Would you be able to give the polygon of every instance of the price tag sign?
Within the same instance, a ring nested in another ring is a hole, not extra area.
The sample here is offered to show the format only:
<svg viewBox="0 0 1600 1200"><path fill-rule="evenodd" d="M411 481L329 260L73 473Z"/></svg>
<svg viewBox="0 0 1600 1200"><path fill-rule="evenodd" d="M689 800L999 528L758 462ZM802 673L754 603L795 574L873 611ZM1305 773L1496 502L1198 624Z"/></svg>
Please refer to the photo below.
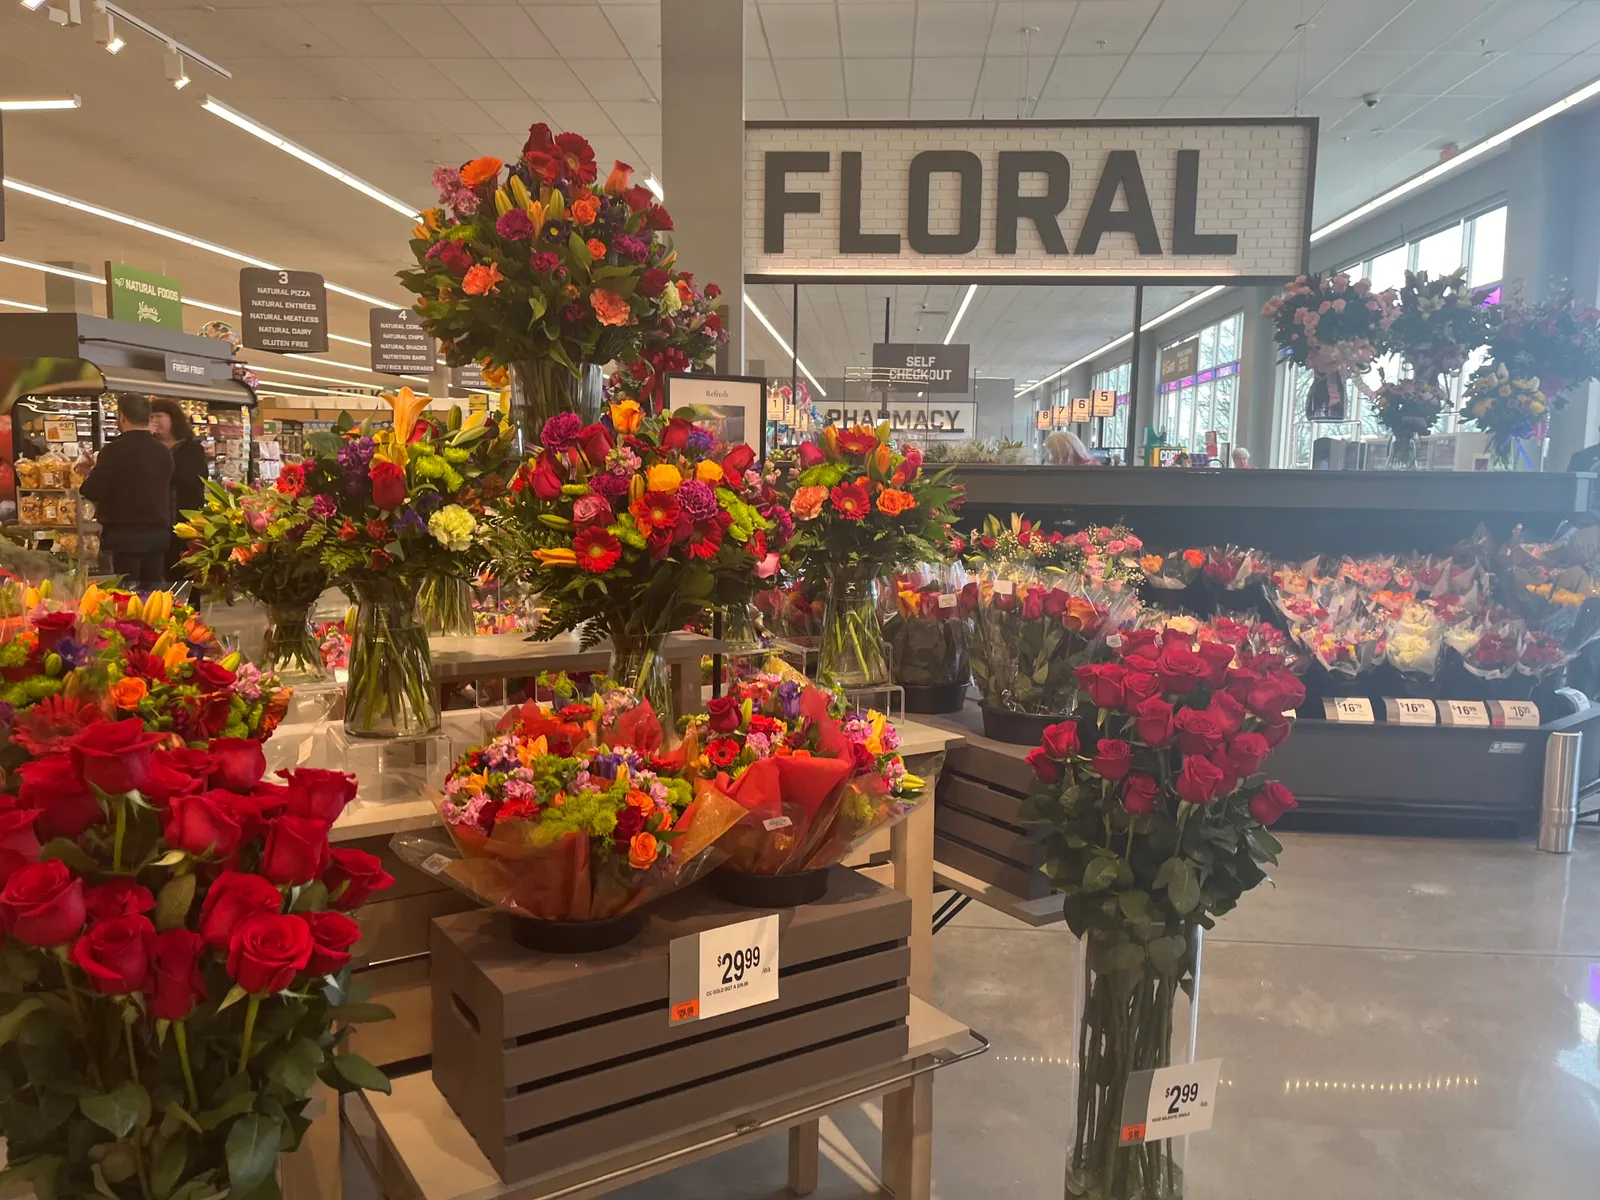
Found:
<svg viewBox="0 0 1600 1200"><path fill-rule="evenodd" d="M1213 1124L1221 1061L1217 1059L1137 1072L1129 1078L1122 1114L1121 1144L1127 1145L1178 1137L1209 1130Z"/></svg>
<svg viewBox="0 0 1600 1200"><path fill-rule="evenodd" d="M1489 727L1491 723L1488 710L1484 702L1448 700L1440 714L1442 724L1459 727Z"/></svg>
<svg viewBox="0 0 1600 1200"><path fill-rule="evenodd" d="M1386 721L1404 725L1418 725L1433 726L1438 723L1438 712L1435 703L1431 699L1413 698L1385 698Z"/></svg>
<svg viewBox="0 0 1600 1200"><path fill-rule="evenodd" d="M959 599L957 593L941 593L938 598L937 605L938 609L954 609L958 607Z"/></svg>
<svg viewBox="0 0 1600 1200"><path fill-rule="evenodd" d="M1008 579L996 579L993 588L994 594L1008 596L1013 594L1014 590L1014 582Z"/></svg>
<svg viewBox="0 0 1600 1200"><path fill-rule="evenodd" d="M1323 699L1326 720L1338 723L1348 723L1371 724L1375 722L1375 715L1370 699L1363 697L1339 697Z"/></svg>
<svg viewBox="0 0 1600 1200"><path fill-rule="evenodd" d="M1489 705L1492 725L1517 728L1536 728L1542 723L1538 705L1530 701L1490 701Z"/></svg>
<svg viewBox="0 0 1600 1200"><path fill-rule="evenodd" d="M779 999L779 917L774 913L769 915L672 940L669 947L669 1025L714 1017Z"/></svg>

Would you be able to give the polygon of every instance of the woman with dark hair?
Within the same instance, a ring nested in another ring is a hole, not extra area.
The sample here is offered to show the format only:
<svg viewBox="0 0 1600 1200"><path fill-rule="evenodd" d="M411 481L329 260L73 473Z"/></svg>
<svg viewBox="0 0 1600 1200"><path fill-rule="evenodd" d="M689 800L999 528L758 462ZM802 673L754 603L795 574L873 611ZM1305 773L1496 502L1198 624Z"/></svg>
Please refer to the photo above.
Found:
<svg viewBox="0 0 1600 1200"><path fill-rule="evenodd" d="M209 474L208 463L204 449L194 435L192 427L182 408L175 400L164 398L151 398L150 430L161 444L168 448L173 458L172 488L174 521L181 520L184 511L203 508L206 482ZM184 548L184 542L173 534L167 557L168 572L170 577Z"/></svg>

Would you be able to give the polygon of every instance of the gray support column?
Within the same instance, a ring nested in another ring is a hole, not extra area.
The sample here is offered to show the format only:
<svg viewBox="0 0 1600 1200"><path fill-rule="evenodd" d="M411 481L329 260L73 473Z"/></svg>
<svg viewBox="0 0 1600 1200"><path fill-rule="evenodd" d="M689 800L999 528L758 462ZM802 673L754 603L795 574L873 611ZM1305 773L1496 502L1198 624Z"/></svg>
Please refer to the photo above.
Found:
<svg viewBox="0 0 1600 1200"><path fill-rule="evenodd" d="M662 179L665 202L675 224L674 241L681 269L692 271L699 283L715 282L722 288L727 305L725 316L730 332L727 358L731 372L742 373L744 312L742 226L745 170L743 124L744 0L661 0L662 100Z"/></svg>
<svg viewBox="0 0 1600 1200"><path fill-rule="evenodd" d="M53 312L72 312L95 315L93 284L65 276L47 273L45 277L45 290L46 308ZM49 265L84 273L95 273L88 264L70 261L52 261ZM109 317L109 294L107 301Z"/></svg>
<svg viewBox="0 0 1600 1200"><path fill-rule="evenodd" d="M1276 412L1276 361L1277 351L1272 324L1259 315L1261 308L1274 293L1274 288L1242 289L1244 301L1244 315L1241 345L1241 379L1235 423L1236 441L1249 449L1253 467L1264 468L1270 466L1281 427L1281 415Z"/></svg>

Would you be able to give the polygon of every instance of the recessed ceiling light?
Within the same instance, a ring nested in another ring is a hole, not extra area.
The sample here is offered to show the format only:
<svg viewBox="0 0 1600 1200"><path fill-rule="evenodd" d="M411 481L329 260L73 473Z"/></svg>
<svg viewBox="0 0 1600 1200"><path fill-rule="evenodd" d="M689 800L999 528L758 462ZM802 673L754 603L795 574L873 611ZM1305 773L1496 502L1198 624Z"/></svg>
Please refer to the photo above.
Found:
<svg viewBox="0 0 1600 1200"><path fill-rule="evenodd" d="M36 11L43 6L46 0L22 0L22 6L31 11Z"/></svg>
<svg viewBox="0 0 1600 1200"><path fill-rule="evenodd" d="M62 97L0 99L0 111L32 111L75 110L82 107L81 96L73 95Z"/></svg>

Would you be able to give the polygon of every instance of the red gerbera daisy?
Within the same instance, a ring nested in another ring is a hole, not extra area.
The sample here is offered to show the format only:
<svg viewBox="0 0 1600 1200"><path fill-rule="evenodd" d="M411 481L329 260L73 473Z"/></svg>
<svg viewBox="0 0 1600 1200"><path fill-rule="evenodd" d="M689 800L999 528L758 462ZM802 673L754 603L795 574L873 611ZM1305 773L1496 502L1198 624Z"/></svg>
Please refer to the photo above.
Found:
<svg viewBox="0 0 1600 1200"><path fill-rule="evenodd" d="M676 526L681 514L680 505L673 494L661 492L647 492L631 504L629 510L634 517L641 533L647 537L657 529L670 530Z"/></svg>
<svg viewBox="0 0 1600 1200"><path fill-rule="evenodd" d="M11 739L35 757L64 750L69 740L83 727L107 719L101 709L77 696L58 694L46 698L30 708L16 712Z"/></svg>
<svg viewBox="0 0 1600 1200"><path fill-rule="evenodd" d="M126 674L152 681L164 682L168 679L165 664L162 659L146 651L134 649L129 649L125 655Z"/></svg>
<svg viewBox="0 0 1600 1200"><path fill-rule="evenodd" d="M857 427L849 429L839 434L838 441L839 447L846 452L854 455L863 456L873 451L878 446L878 439L871 430Z"/></svg>
<svg viewBox="0 0 1600 1200"><path fill-rule="evenodd" d="M864 484L858 483L834 486L830 493L831 500L836 510L845 518L851 520L863 520L870 512L870 497Z"/></svg>
<svg viewBox="0 0 1600 1200"><path fill-rule="evenodd" d="M706 745L706 755L713 764L719 767L726 767L732 764L740 752L740 748L737 742L730 738L722 737L713 739Z"/></svg>
<svg viewBox="0 0 1600 1200"><path fill-rule="evenodd" d="M700 521L694 523L688 538L687 547L689 555L693 558L709 560L715 556L723 540L723 528L717 521Z"/></svg>
<svg viewBox="0 0 1600 1200"><path fill-rule="evenodd" d="M621 545L617 538L602 528L591 527L579 533L573 541L573 549L577 557L578 564L582 569L598 574L609 570L620 558Z"/></svg>

